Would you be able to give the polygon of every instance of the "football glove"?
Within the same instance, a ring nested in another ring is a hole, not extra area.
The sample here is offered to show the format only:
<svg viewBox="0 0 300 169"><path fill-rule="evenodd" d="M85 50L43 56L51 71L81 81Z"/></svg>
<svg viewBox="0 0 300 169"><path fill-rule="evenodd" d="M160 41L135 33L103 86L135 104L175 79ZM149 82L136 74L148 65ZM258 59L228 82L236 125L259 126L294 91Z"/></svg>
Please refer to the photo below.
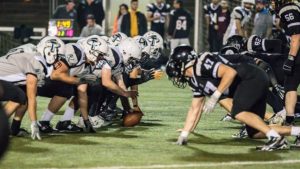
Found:
<svg viewBox="0 0 300 169"><path fill-rule="evenodd" d="M206 101L203 109L204 113L208 113L212 112L218 101L222 93L217 90L216 90L210 98Z"/></svg>
<svg viewBox="0 0 300 169"><path fill-rule="evenodd" d="M283 70L285 74L289 76L293 74L293 71L295 63L295 57L290 55L289 55L287 59L285 61L283 65Z"/></svg>
<svg viewBox="0 0 300 169"><path fill-rule="evenodd" d="M185 131L182 131L176 142L177 145L187 145L188 140L188 136L189 132Z"/></svg>
<svg viewBox="0 0 300 169"><path fill-rule="evenodd" d="M34 141L36 139L41 140L41 138L37 122L35 121L34 120L31 124L31 137Z"/></svg>
<svg viewBox="0 0 300 169"><path fill-rule="evenodd" d="M141 74L141 80L144 82L146 82L155 78L155 73L154 69L149 69L151 70L143 70Z"/></svg>
<svg viewBox="0 0 300 169"><path fill-rule="evenodd" d="M88 120L84 120L84 123L86 128L86 132L92 133L96 133L96 131L93 127L90 121L89 122L89 118Z"/></svg>
<svg viewBox="0 0 300 169"><path fill-rule="evenodd" d="M96 75L92 74L85 74L79 77L80 84L88 84L95 85L100 83L100 82Z"/></svg>

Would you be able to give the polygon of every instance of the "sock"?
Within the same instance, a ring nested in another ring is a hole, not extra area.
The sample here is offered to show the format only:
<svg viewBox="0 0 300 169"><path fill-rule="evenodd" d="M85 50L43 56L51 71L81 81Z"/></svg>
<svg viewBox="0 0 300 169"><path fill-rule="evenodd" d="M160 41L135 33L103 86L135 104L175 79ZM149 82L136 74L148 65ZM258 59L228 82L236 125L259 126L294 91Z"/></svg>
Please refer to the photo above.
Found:
<svg viewBox="0 0 300 169"><path fill-rule="evenodd" d="M283 117L284 118L286 118L286 111L287 110L283 109L282 110L276 113L277 114Z"/></svg>
<svg viewBox="0 0 300 169"><path fill-rule="evenodd" d="M271 129L269 132L268 131L266 135L269 140L273 137L280 137L280 136L275 130Z"/></svg>
<svg viewBox="0 0 300 169"><path fill-rule="evenodd" d="M41 121L51 121L53 117L55 114L50 111L51 110L46 109L46 110L42 116L41 119Z"/></svg>
<svg viewBox="0 0 300 169"><path fill-rule="evenodd" d="M291 135L294 136L300 136L300 127L293 127L292 125L291 130Z"/></svg>
<svg viewBox="0 0 300 169"><path fill-rule="evenodd" d="M286 116L286 122L289 124L293 123L295 118L294 116Z"/></svg>
<svg viewBox="0 0 300 169"><path fill-rule="evenodd" d="M61 119L60 121L70 121L74 116L74 112L75 112L73 108L69 107L67 107L64 114Z"/></svg>
<svg viewBox="0 0 300 169"><path fill-rule="evenodd" d="M11 126L11 134L13 135L17 135L19 133L21 124L21 121L20 121L13 119Z"/></svg>

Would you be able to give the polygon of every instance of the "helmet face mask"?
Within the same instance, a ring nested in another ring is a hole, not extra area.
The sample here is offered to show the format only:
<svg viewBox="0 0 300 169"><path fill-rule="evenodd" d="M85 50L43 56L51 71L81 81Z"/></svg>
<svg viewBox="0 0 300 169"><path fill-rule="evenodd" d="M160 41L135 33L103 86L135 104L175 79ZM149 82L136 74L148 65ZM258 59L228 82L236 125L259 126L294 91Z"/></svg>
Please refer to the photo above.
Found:
<svg viewBox="0 0 300 169"><path fill-rule="evenodd" d="M174 86L179 87L177 88L182 88L182 89L186 87L187 86L187 82L186 78L184 74L185 72L184 67L185 67L184 63L178 64L177 65L174 61L170 60L167 64L166 68L166 72L169 78L169 80L171 80Z"/></svg>
<svg viewBox="0 0 300 169"><path fill-rule="evenodd" d="M129 74L131 71L132 73L132 70L140 66L140 61L136 58L131 57L131 59L130 57L126 63L124 63L124 68L126 73Z"/></svg>

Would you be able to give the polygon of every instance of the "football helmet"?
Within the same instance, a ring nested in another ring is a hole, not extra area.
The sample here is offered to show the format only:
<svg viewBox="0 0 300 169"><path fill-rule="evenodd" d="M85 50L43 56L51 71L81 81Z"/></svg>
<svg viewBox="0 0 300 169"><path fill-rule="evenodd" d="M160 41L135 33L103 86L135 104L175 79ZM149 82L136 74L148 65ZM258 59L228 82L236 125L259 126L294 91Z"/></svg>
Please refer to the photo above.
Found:
<svg viewBox="0 0 300 169"><path fill-rule="evenodd" d="M255 5L255 0L242 0L243 5L244 3L248 3L254 5Z"/></svg>
<svg viewBox="0 0 300 169"><path fill-rule="evenodd" d="M57 37L51 36L46 36L38 43L36 47L38 52L45 58L47 64L51 65L52 64L61 56L64 55L65 51L65 46L64 42Z"/></svg>
<svg viewBox="0 0 300 169"><path fill-rule="evenodd" d="M97 35L93 35L84 39L81 44L86 56L88 60L94 63L98 62L101 59L105 59L103 58L107 55L109 48L107 42L99 36Z"/></svg>
<svg viewBox="0 0 300 169"><path fill-rule="evenodd" d="M122 54L125 71L126 73L130 73L133 69L139 66L140 64L141 55L142 51L138 44L135 40L131 38L127 38L120 43L118 47L121 54Z"/></svg>
<svg viewBox="0 0 300 169"><path fill-rule="evenodd" d="M136 36L133 39L137 42L140 47L142 51L141 58L141 62L146 62L150 57L150 47L149 43L146 38L145 38L142 36L138 36L140 35Z"/></svg>
<svg viewBox="0 0 300 169"><path fill-rule="evenodd" d="M163 39L160 34L157 33L153 31L150 31L148 32L143 35L147 40L149 42L150 48L150 57L159 57L162 49L163 49Z"/></svg>
<svg viewBox="0 0 300 169"><path fill-rule="evenodd" d="M190 46L185 45L181 45L181 46L176 47L173 51L168 62L166 66L166 72L169 78L173 83L173 85L179 88L185 88L186 86L187 81L185 77L185 69L187 68L186 66L193 60L197 58L197 54L194 49Z"/></svg>
<svg viewBox="0 0 300 169"><path fill-rule="evenodd" d="M122 41L126 39L127 37L128 39L127 35L121 32L118 32L116 33L109 38L109 44L114 46L118 46L121 42Z"/></svg>
<svg viewBox="0 0 300 169"><path fill-rule="evenodd" d="M230 37L229 37L226 42L224 46L225 47L230 47L228 46L235 47L237 49L238 49L239 52L241 52L245 50L246 39L243 37L239 35L234 35Z"/></svg>

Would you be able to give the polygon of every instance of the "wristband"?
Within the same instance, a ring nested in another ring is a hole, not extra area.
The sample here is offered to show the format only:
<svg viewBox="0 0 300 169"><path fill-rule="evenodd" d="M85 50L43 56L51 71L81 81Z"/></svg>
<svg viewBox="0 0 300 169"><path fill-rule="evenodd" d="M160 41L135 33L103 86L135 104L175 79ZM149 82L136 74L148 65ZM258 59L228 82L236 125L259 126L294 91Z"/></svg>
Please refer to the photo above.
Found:
<svg viewBox="0 0 300 169"><path fill-rule="evenodd" d="M180 135L182 137L188 137L189 133L188 131L182 131Z"/></svg>
<svg viewBox="0 0 300 169"><path fill-rule="evenodd" d="M295 60L295 56L289 54L288 59L294 61Z"/></svg>
<svg viewBox="0 0 300 169"><path fill-rule="evenodd" d="M222 94L222 93L217 90L216 90L211 97L218 99L219 99Z"/></svg>
<svg viewBox="0 0 300 169"><path fill-rule="evenodd" d="M31 125L38 125L37 122L38 121L33 121L32 120Z"/></svg>

